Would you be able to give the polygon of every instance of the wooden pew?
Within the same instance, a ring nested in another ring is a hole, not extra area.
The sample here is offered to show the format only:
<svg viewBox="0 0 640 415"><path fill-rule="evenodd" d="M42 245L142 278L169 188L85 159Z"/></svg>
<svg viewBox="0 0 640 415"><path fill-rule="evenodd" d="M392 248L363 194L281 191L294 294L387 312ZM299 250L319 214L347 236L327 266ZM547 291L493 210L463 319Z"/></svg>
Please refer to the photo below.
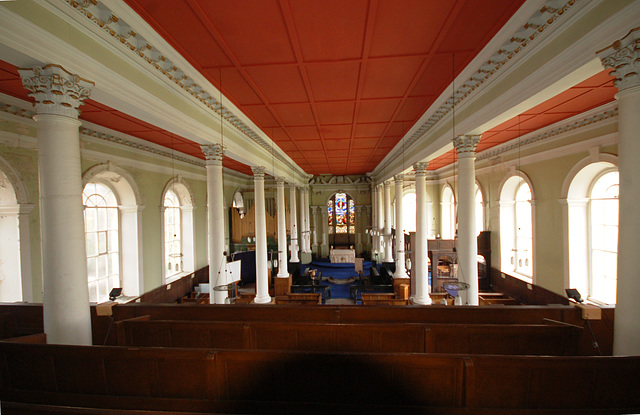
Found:
<svg viewBox="0 0 640 415"><path fill-rule="evenodd" d="M264 322L201 322L148 320L145 316L137 319L117 322L118 345L136 347L171 347L216 348L247 350L265 349L273 350L324 351L330 352L431 353L478 354L562 355L576 355L581 328L568 325L483 325L431 324L353 323L343 324Z"/></svg>
<svg viewBox="0 0 640 415"><path fill-rule="evenodd" d="M436 414L483 414L520 415L537 413L552 414L608 414L637 413L640 406L639 387L640 357L535 357L357 353L318 353L283 351L216 351L176 349L67 346L0 342L0 394L3 405L18 407L22 404L67 407L67 413L108 414L112 411L134 411L147 415L156 411L168 413L267 413L348 414L361 413ZM89 412L75 412L87 407Z"/></svg>

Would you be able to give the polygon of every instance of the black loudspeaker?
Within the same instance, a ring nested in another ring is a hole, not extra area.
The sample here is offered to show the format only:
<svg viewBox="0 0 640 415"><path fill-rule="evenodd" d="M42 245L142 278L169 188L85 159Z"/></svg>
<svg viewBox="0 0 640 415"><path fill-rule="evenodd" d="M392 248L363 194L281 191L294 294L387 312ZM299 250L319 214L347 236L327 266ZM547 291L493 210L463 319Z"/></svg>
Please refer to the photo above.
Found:
<svg viewBox="0 0 640 415"><path fill-rule="evenodd" d="M122 294L122 288L113 288L110 293L109 295L109 299L113 301L114 300L119 296Z"/></svg>
<svg viewBox="0 0 640 415"><path fill-rule="evenodd" d="M580 303L581 303L584 301L581 296L579 292L575 289L571 288L569 288L565 290L568 298L573 299L577 302Z"/></svg>

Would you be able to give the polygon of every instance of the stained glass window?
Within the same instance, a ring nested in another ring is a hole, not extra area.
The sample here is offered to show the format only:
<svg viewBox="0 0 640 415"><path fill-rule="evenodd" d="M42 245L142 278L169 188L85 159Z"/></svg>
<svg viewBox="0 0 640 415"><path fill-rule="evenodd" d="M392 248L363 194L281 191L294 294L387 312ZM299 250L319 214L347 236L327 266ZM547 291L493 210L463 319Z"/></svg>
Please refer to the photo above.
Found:
<svg viewBox="0 0 640 415"><path fill-rule="evenodd" d="M349 233L355 234L355 205L353 199L350 199L349 202Z"/></svg>
<svg viewBox="0 0 640 415"><path fill-rule="evenodd" d="M328 213L329 234L355 234L355 205L354 200L345 193L340 192L333 195L327 203Z"/></svg>

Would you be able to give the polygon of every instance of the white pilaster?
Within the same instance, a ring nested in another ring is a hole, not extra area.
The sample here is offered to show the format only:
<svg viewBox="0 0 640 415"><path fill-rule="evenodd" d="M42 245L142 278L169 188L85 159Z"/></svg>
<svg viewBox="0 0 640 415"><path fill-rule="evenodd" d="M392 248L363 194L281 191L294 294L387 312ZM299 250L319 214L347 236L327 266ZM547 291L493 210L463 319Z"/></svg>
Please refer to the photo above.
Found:
<svg viewBox="0 0 640 415"><path fill-rule="evenodd" d="M619 112L618 120L619 142L618 146L620 187L619 200L618 251L617 280L617 299L615 317L613 355L640 355L640 303L638 299L640 295L640 280L637 276L637 248L640 243L640 215L638 211L640 188L640 163L640 141L637 136L640 129L640 26L607 48L597 53L604 66L613 69L612 74L616 77L615 84L620 91L617 95Z"/></svg>
<svg viewBox="0 0 640 415"><path fill-rule="evenodd" d="M66 71L61 66L49 65L43 68L19 69L23 85L35 99L38 146L38 163L40 198L44 328L48 343L86 345L92 345L91 320L89 302L82 195L81 159L80 154L78 108L89 95L94 84Z"/></svg>
<svg viewBox="0 0 640 415"><path fill-rule="evenodd" d="M384 262L393 262L392 241L392 221L391 210L390 181L385 181L384 184L384 244L385 242L384 251Z"/></svg>
<svg viewBox="0 0 640 415"><path fill-rule="evenodd" d="M426 184L426 170L429 163L415 163L413 166L415 173L416 199L416 230L414 252L415 264L412 264L412 276L415 272L415 295L413 299L414 304L429 305L432 301L429 295L431 288L428 282L428 226Z"/></svg>
<svg viewBox="0 0 640 415"><path fill-rule="evenodd" d="M458 279L469 284L469 290L461 292L462 302L471 305L478 305L477 241L475 221L475 149L480 139L480 135L462 135L453 139L453 144L458 154L459 175L458 202Z"/></svg>
<svg viewBox="0 0 640 415"><path fill-rule="evenodd" d="M373 181L371 184L371 194L372 212L371 235L372 241L372 245L371 249L372 259L376 259L379 245L378 241L378 237L377 204L377 187Z"/></svg>
<svg viewBox="0 0 640 415"><path fill-rule="evenodd" d="M379 257L380 261L384 261L384 250L385 242L384 235L385 231L384 220L385 214L384 210L383 185L376 185L376 191L378 227L378 249Z"/></svg>
<svg viewBox="0 0 640 415"><path fill-rule="evenodd" d="M299 251L298 238L297 211L296 197L296 187L293 183L290 186L290 222L291 224L290 229L290 242L291 262L296 263L300 262L298 251Z"/></svg>
<svg viewBox="0 0 640 415"><path fill-rule="evenodd" d="M272 302L268 289L267 256L266 216L264 188L264 182L265 168L261 166L253 166L252 170L254 178L255 216L256 257L256 295L254 302L259 304Z"/></svg>
<svg viewBox="0 0 640 415"><path fill-rule="evenodd" d="M403 196L404 176L403 174L398 174L394 177L396 209L395 219L396 239L396 270L394 274L394 278L408 278L405 266L405 242L404 235L403 212L403 205L402 200Z"/></svg>
<svg viewBox="0 0 640 415"><path fill-rule="evenodd" d="M289 278L287 258L287 246L286 223L284 188L284 178L279 177L276 178L277 198L277 205L278 245L278 271L277 278Z"/></svg>
<svg viewBox="0 0 640 415"><path fill-rule="evenodd" d="M214 287L228 284L226 266L224 223L224 196L222 163L223 159L223 148L221 144L214 144L212 145L202 145L201 147L206 159L208 215L208 231L209 281L211 292L209 300L211 304L224 304L227 297L227 291L214 291Z"/></svg>

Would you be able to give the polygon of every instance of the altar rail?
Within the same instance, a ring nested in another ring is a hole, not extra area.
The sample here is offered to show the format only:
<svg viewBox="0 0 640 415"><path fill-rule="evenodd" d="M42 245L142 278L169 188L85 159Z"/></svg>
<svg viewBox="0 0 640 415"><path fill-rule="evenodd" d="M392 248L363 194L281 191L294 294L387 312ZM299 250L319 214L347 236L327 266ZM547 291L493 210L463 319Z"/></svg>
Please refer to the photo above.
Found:
<svg viewBox="0 0 640 415"><path fill-rule="evenodd" d="M283 350L333 352L419 353L489 354L572 356L577 354L581 329L571 325L453 324L435 324L351 323L345 324L273 322L228 322L158 321L140 317L135 319L117 322L118 345L136 347L215 348L242 350Z"/></svg>
<svg viewBox="0 0 640 415"><path fill-rule="evenodd" d="M0 342L0 400L10 407L16 403L68 406L66 413L84 413L73 408L102 408L113 410L164 411L171 413L263 413L352 414L356 413L447 414L568 414L605 414L638 413L640 409L640 376L640 357L536 357L347 353L323 353L280 351L217 351L198 349L176 349L67 346Z"/></svg>

